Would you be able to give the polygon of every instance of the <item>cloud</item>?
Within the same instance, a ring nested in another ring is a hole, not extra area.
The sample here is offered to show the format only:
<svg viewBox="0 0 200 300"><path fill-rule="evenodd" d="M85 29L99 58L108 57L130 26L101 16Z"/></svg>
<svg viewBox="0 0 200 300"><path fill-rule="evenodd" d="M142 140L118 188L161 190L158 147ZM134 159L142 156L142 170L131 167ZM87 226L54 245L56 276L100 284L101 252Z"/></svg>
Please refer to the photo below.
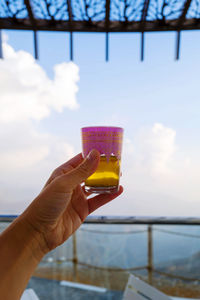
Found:
<svg viewBox="0 0 200 300"><path fill-rule="evenodd" d="M141 128L134 133L134 137L125 138L123 147L122 162L122 175L121 182L124 187L124 193L113 203L108 204L106 208L100 209L97 214L117 215L119 211L121 215L159 215L170 216L189 215L196 216L200 209L199 200L200 196L199 181L199 171L200 167L199 160L194 157L190 157L186 152L177 145L176 136L176 131L160 123L156 123L149 127Z"/></svg>
<svg viewBox="0 0 200 300"><path fill-rule="evenodd" d="M57 137L51 134L37 132L31 123L29 125L27 122L25 127L24 124L18 124L14 126L10 124L6 129L4 133L0 132L0 137L3 143L0 144L0 184L1 188L0 197L0 212L11 211L13 210L18 213L26 207L40 191L42 187L52 172L56 167L75 155L74 146L68 143L61 137Z"/></svg>
<svg viewBox="0 0 200 300"><path fill-rule="evenodd" d="M77 84L79 79L79 67L73 63L62 63L54 67L55 75L53 81L49 78L43 69L35 60L32 55L24 51L15 51L5 40L3 46L4 59L0 61L0 104L1 108L0 113L0 181L0 213L19 213L30 203L40 190L50 174L58 165L66 161L75 154L74 146L67 142L66 138L61 136L56 136L49 132L40 129L40 124L44 118L50 117L51 111L56 111L60 113L65 109L73 110L79 107L76 98L78 88Z"/></svg>
<svg viewBox="0 0 200 300"><path fill-rule="evenodd" d="M3 47L4 59L0 59L0 83L1 99L0 122L6 123L16 121L37 120L41 120L49 115L52 110L59 112L62 112L65 107L72 110L79 108L76 98L76 94L78 90L77 83L79 79L79 67L73 63L62 63L54 66L54 79L52 80L48 77L43 69L35 60L32 55L24 51L15 51L7 42L3 42Z"/></svg>
<svg viewBox="0 0 200 300"><path fill-rule="evenodd" d="M29 169L39 165L41 162L45 163L45 160L49 161L49 165L53 165L55 163L60 163L67 158L72 156L74 152L73 146L69 144L61 137L57 137L51 134L45 133L40 133L34 128L33 124L27 122L25 127L23 122L23 124L7 125L4 129L0 128L0 135L2 143L0 145L0 170L4 170L4 178L5 174L16 173L29 170ZM39 167L41 170L41 165Z"/></svg>
<svg viewBox="0 0 200 300"><path fill-rule="evenodd" d="M6 136L6 148L5 143L0 144L0 187L1 185L0 194L0 213L13 211L19 213L28 205L39 192L51 173L56 167L75 155L74 146L68 143L61 137L57 137L51 134L42 133L38 133L32 125L27 123L25 128L21 124L14 127L10 126L6 130L4 136ZM0 133L0 139L2 136Z"/></svg>
<svg viewBox="0 0 200 300"><path fill-rule="evenodd" d="M176 147L175 142L176 133L173 129L165 127L162 123L155 123L152 128L145 128L140 131L139 135L136 140L138 147L138 155L137 160L139 164L147 169L153 173L164 173L170 170L170 164L176 151Z"/></svg>
<svg viewBox="0 0 200 300"><path fill-rule="evenodd" d="M154 180L163 176L167 177L172 175L174 166L174 160L178 150L178 146L176 144L176 130L167 127L160 123L156 123L151 127L144 127L139 129L134 135L134 139L129 137L124 140L122 159L123 159L123 168L128 171L124 175L131 178L131 174L134 175L137 182L144 182L145 177L149 180L150 177ZM146 176L141 180L138 176Z"/></svg>

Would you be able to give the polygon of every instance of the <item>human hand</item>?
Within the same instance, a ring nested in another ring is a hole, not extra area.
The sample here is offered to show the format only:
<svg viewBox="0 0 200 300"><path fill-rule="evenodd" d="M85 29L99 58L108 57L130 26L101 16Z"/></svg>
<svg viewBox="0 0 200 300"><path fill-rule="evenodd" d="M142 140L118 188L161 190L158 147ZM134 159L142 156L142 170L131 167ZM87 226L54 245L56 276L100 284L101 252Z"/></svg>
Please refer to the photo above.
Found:
<svg viewBox="0 0 200 300"><path fill-rule="evenodd" d="M87 216L98 208L119 196L123 192L123 188L120 186L119 191L114 194L102 194L88 198L91 194L86 192L81 183L93 173L94 173L98 165L100 156L98 151L92 150L87 158L83 159L82 154L79 154L56 169L52 174L41 192L21 216L27 225L39 234L41 240L39 240L42 250L44 254L58 246L73 234L85 220Z"/></svg>

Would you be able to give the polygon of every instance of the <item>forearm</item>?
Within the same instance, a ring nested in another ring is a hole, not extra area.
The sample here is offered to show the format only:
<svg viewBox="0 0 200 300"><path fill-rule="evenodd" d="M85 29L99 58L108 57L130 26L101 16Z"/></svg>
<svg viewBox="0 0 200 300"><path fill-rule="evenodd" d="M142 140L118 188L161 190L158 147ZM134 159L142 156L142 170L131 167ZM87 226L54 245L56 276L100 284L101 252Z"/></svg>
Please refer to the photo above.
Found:
<svg viewBox="0 0 200 300"><path fill-rule="evenodd" d="M2 299L7 300L19 300L30 278L36 267L42 258L44 254L41 248L40 239L40 234L33 230L29 225L24 219L23 216L19 216L0 236L0 294Z"/></svg>

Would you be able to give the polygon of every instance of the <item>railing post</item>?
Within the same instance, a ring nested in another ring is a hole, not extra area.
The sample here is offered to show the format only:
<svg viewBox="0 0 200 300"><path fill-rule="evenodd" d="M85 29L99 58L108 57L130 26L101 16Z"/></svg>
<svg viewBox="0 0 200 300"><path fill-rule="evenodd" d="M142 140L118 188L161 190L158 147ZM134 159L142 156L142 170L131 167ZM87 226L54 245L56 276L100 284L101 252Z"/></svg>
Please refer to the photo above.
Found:
<svg viewBox="0 0 200 300"><path fill-rule="evenodd" d="M76 233L74 233L72 237L73 239L73 256L72 260L73 266L73 277L74 281L77 281L77 265L78 261L77 254L77 246Z"/></svg>
<svg viewBox="0 0 200 300"><path fill-rule="evenodd" d="M153 274L153 247L152 230L152 225L149 225L148 228L148 267L147 265L148 273L148 283L151 284L152 284Z"/></svg>

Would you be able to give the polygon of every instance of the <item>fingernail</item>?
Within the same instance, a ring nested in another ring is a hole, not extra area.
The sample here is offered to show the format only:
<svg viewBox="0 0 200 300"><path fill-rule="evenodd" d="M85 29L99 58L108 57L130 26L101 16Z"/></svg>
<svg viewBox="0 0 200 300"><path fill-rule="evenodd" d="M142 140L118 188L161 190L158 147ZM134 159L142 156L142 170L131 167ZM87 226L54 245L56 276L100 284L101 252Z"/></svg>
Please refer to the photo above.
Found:
<svg viewBox="0 0 200 300"><path fill-rule="evenodd" d="M92 161L96 160L97 158L97 151L93 149L94 150L91 150L87 156L87 160Z"/></svg>

